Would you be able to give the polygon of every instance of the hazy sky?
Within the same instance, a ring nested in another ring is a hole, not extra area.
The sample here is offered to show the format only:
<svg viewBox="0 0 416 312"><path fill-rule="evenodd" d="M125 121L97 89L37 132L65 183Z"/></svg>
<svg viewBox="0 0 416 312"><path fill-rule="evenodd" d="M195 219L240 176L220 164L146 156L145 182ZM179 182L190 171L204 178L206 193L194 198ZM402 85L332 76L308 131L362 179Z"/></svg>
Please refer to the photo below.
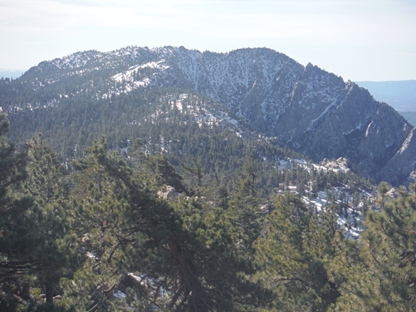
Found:
<svg viewBox="0 0 416 312"><path fill-rule="evenodd" d="M150 48L168 45L220 52L246 47L268 47L283 53L304 65L310 62L347 80L395 80L416 79L416 0L217 0L26 0L0 0L0 68L26 70L42 61L65 56L74 52L92 49L103 51L115 50L127 46L146 46Z"/></svg>

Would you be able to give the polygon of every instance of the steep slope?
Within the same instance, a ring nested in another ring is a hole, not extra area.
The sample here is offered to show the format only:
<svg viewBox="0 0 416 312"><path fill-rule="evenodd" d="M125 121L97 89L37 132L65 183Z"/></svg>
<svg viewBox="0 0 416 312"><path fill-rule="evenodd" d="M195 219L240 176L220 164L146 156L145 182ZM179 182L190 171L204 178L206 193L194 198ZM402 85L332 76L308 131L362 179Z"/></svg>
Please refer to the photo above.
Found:
<svg viewBox="0 0 416 312"><path fill-rule="evenodd" d="M304 153L316 161L326 158L346 157L355 164L360 172L366 176L375 177L379 171L402 145L410 131L411 127L402 117L389 106L376 102L367 91L350 82L344 85L343 80L308 64L302 77L294 90L293 96L288 110L278 123L277 133L283 133L283 142L296 150Z"/></svg>
<svg viewBox="0 0 416 312"><path fill-rule="evenodd" d="M369 93L352 82L345 83L341 78L321 70L317 67L310 64L304 67L283 55L267 49L243 49L226 54L202 53L179 48L175 53L163 54L169 57L164 60L165 67L157 73L155 79L147 78L148 84L167 85L195 90L226 105L239 116L244 118L253 128L270 136L276 136L282 144L307 155L317 162L325 158L348 157L361 174L378 179L378 173L402 146L412 127L389 106L375 101ZM383 174L382 179L397 183L396 176ZM405 175L412 171L408 161L404 161ZM396 163L401 163L401 156L396 156Z"/></svg>
<svg viewBox="0 0 416 312"><path fill-rule="evenodd" d="M227 107L233 116L245 121L252 129L267 136L274 137L283 145L305 154L315 161L320 161L324 158L348 157L354 169L364 175L378 180L382 179L396 184L402 183L413 170L416 158L411 152L416 141L407 139L413 128L390 106L375 101L368 91L349 81L345 83L342 78L324 71L310 64L305 67L284 55L266 48L236 50L225 54L190 50L184 48L166 47L155 49L129 47L106 53L94 51L80 52L63 58L41 63L31 69L16 81L0 85L1 97L1 106L8 111L58 105L64 99L88 98L92 101L101 100L111 101L121 94L131 94L133 90L160 87L171 87L182 90L193 90ZM400 175L396 176L397 168L400 168Z"/></svg>
<svg viewBox="0 0 416 312"><path fill-rule="evenodd" d="M388 162L383 168L380 172L379 179L382 180L390 181L393 185L397 185L402 183L406 184L414 182L416 177L416 138L415 127L408 135L408 136L401 147ZM409 168L413 169L409 172Z"/></svg>

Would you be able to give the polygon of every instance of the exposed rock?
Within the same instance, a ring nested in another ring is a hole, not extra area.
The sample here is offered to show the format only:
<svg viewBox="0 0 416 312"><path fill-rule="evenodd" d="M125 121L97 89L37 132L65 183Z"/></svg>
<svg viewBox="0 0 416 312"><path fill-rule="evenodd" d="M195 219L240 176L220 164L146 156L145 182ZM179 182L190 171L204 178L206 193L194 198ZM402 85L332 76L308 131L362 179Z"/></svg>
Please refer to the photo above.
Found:
<svg viewBox="0 0 416 312"><path fill-rule="evenodd" d="M329 170L335 171L336 172L341 171L346 173L350 171L349 165L348 163L348 159L341 157L335 160L331 160L331 161L325 158L321 163L321 165L325 167Z"/></svg>
<svg viewBox="0 0 416 312"><path fill-rule="evenodd" d="M409 181L409 174L415 170L416 154L416 140L411 125L392 108L386 104L375 101L368 91L349 81L345 83L342 78L309 64L305 67L283 54L264 48L236 50L228 53L201 52L180 47L166 47L154 49L130 47L105 53L95 51L79 52L63 58L41 63L27 72L14 82L27 87L28 92L36 92L41 88L53 88L57 85L75 85L72 93L74 97L90 87L91 77L99 70L106 75L95 89L101 100L123 93L128 93L137 88L159 87L172 87L196 91L224 105L236 116L240 117L253 129L264 135L277 138L281 144L305 154L315 162L319 162L326 158L331 159L346 158L354 169L363 175L379 181L384 180L396 185ZM163 191L159 195L167 198L176 197L172 191ZM46 105L56 105L59 101L58 94L56 99L50 100ZM14 84L10 83L11 95Z"/></svg>
<svg viewBox="0 0 416 312"><path fill-rule="evenodd" d="M159 190L157 194L159 198L166 200L173 200L181 195L180 193L176 192L175 188L171 186L167 185L162 188L164 189Z"/></svg>
<svg viewBox="0 0 416 312"><path fill-rule="evenodd" d="M322 70L311 64L304 67L284 55L268 49L243 49L224 54L209 53L187 50L183 48L167 48L158 58L163 63L163 67L154 66L152 76L146 76L149 84L162 86L171 85L176 87L193 89L227 106L239 116L244 118L251 127L267 135L277 137L280 143L305 154L317 162L325 158L347 158L362 175L375 179L382 179L394 184L401 184L411 171L408 161L398 156L395 165L400 167L400 174L379 174L380 170L395 172L389 162L401 147L413 128L397 112L388 105L375 101L368 91L350 81L345 83L342 78ZM412 159L416 160L415 153Z"/></svg>
<svg viewBox="0 0 416 312"><path fill-rule="evenodd" d="M391 188L385 195L386 197L393 198L397 198L398 196L396 188Z"/></svg>
<svg viewBox="0 0 416 312"><path fill-rule="evenodd" d="M410 132L400 148L382 169L379 174L379 180L384 180L389 182L394 185L400 184L404 181L408 183L414 182L414 174L416 171L416 137L415 128Z"/></svg>

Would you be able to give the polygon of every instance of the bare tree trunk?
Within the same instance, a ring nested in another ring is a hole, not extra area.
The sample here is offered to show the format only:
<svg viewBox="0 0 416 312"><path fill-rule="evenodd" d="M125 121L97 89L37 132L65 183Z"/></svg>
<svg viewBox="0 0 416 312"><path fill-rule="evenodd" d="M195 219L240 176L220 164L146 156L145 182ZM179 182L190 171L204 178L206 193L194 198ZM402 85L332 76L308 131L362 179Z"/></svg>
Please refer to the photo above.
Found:
<svg viewBox="0 0 416 312"><path fill-rule="evenodd" d="M51 303L53 303L53 297L54 293L53 290L53 286L52 288L49 284L47 287L46 285L46 302Z"/></svg>
<svg viewBox="0 0 416 312"><path fill-rule="evenodd" d="M174 240L170 240L168 244L171 252L178 265L180 271L181 279L181 288L183 288L183 294L186 296L190 295L188 301L188 311L197 312L208 312L210 309L208 302L207 304L206 292L199 279L197 270L190 256L187 251L182 248L178 242Z"/></svg>
<svg viewBox="0 0 416 312"><path fill-rule="evenodd" d="M29 281L25 281L23 285L21 296L22 299L27 301L30 300L30 285Z"/></svg>

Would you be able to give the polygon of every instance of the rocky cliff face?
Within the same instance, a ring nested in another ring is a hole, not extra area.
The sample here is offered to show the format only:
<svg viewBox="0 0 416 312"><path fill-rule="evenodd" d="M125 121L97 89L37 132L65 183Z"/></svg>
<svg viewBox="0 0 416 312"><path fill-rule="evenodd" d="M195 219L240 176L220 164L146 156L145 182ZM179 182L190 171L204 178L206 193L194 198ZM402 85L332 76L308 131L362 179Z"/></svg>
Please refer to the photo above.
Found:
<svg viewBox="0 0 416 312"><path fill-rule="evenodd" d="M108 98L140 88L167 86L196 91L224 105L237 116L245 120L250 127L265 135L276 137L281 144L307 155L315 161L346 157L353 168L365 176L398 184L406 180L411 172L415 170L416 156L416 140L411 126L390 106L375 101L368 91L349 81L345 83L342 78L309 64L305 67L286 56L270 49L242 49L223 54L168 47L156 49L130 47L107 53L92 51L75 54L64 58L42 63L28 71L19 81L29 86L33 92L61 84L72 87L69 95L56 95L55 100L59 101L58 96L74 96L88 89L94 89L98 98Z"/></svg>
<svg viewBox="0 0 416 312"><path fill-rule="evenodd" d="M395 185L413 183L416 177L416 137L415 128L409 132L407 137L400 148L396 152L388 161L385 165L380 171L378 175L378 179L388 181Z"/></svg>

